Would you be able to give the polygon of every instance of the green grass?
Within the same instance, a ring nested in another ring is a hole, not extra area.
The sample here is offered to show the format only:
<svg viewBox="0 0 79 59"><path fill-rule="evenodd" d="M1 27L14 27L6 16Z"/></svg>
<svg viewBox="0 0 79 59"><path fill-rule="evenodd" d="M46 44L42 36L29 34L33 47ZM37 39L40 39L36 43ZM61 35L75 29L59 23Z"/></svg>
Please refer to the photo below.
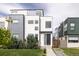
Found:
<svg viewBox="0 0 79 59"><path fill-rule="evenodd" d="M44 54L43 50L39 49L0 49L0 56L40 56L44 55Z"/></svg>
<svg viewBox="0 0 79 59"><path fill-rule="evenodd" d="M62 48L65 54L69 55L70 56L79 56L79 49L77 48Z"/></svg>

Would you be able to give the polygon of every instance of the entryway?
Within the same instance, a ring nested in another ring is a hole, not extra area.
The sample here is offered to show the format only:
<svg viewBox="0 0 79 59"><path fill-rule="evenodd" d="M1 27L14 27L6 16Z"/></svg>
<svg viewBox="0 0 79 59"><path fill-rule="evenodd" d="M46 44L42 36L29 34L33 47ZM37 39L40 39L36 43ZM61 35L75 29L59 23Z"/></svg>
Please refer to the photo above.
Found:
<svg viewBox="0 0 79 59"><path fill-rule="evenodd" d="M44 45L51 45L51 34L45 34L44 37Z"/></svg>

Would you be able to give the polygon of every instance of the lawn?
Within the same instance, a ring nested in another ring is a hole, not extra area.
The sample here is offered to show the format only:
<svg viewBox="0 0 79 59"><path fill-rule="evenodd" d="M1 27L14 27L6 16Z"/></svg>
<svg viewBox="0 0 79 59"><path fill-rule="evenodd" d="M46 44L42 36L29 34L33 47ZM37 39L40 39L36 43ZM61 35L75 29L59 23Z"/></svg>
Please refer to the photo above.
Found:
<svg viewBox="0 0 79 59"><path fill-rule="evenodd" d="M66 54L70 56L79 56L79 48L62 48L65 54Z"/></svg>
<svg viewBox="0 0 79 59"><path fill-rule="evenodd" d="M0 56L40 56L44 55L44 54L43 50L39 49L0 49Z"/></svg>

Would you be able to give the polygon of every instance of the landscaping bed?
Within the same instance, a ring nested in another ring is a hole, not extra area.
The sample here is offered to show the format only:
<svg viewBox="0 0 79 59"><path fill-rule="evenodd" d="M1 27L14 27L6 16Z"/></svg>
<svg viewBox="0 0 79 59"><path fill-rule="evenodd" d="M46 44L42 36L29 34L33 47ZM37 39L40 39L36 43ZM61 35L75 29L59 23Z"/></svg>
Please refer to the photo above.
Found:
<svg viewBox="0 0 79 59"><path fill-rule="evenodd" d="M79 48L62 48L65 54L66 54L70 56L79 56Z"/></svg>
<svg viewBox="0 0 79 59"><path fill-rule="evenodd" d="M44 50L38 49L0 49L0 56L40 56L44 55Z"/></svg>

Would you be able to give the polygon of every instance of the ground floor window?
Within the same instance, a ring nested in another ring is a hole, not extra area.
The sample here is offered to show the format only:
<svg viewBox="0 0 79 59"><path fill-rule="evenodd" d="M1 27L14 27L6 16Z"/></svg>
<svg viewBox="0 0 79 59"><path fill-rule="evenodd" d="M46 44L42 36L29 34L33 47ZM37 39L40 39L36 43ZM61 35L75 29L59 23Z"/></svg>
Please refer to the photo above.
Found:
<svg viewBox="0 0 79 59"><path fill-rule="evenodd" d="M15 38L19 38L19 35L17 34L13 34L14 39Z"/></svg>
<svg viewBox="0 0 79 59"><path fill-rule="evenodd" d="M68 42L71 43L77 43L79 41L79 37L69 37Z"/></svg>
<svg viewBox="0 0 79 59"><path fill-rule="evenodd" d="M77 43L79 41L77 40L68 40L68 42Z"/></svg>

